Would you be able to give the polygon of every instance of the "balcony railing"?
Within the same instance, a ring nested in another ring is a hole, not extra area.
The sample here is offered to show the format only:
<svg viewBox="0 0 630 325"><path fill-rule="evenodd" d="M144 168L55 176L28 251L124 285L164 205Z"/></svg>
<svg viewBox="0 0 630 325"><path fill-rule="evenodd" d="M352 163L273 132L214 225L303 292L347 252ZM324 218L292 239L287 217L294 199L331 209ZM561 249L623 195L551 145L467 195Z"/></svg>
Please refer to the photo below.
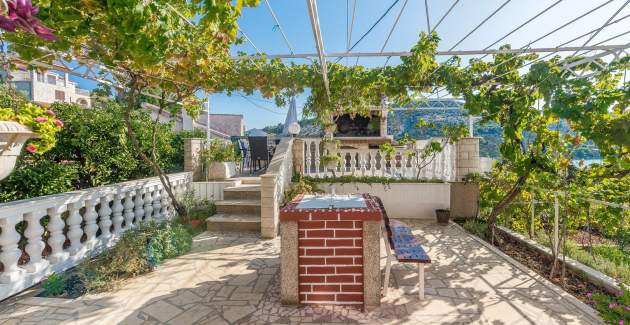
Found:
<svg viewBox="0 0 630 325"><path fill-rule="evenodd" d="M353 175L358 176L374 176L390 178L407 179L432 180L454 181L456 174L456 149L454 144L447 144L442 151L435 156L419 163L417 156L411 156L403 149L397 149L389 161L379 149L339 149L342 160L335 170L335 176ZM332 170L326 168L320 159L325 155L322 139L318 138L304 138L304 145L303 170L305 176L320 178L333 176ZM422 149L422 145L417 149L417 153Z"/></svg>
<svg viewBox="0 0 630 325"><path fill-rule="evenodd" d="M0 270L0 300L34 285L51 273L64 271L76 265L86 257L94 256L115 243L125 231L150 220L161 221L169 219L175 214L170 200L158 178L154 177L106 186L0 204L0 262L3 266ZM192 173L181 173L169 175L174 192L180 194L188 188L192 180Z"/></svg>

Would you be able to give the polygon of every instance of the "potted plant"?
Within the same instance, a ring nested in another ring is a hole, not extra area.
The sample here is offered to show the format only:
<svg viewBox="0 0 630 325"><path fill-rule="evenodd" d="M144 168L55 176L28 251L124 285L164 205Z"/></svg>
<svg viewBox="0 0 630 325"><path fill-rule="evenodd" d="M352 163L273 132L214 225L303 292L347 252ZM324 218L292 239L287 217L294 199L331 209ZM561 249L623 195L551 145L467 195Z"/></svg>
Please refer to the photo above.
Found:
<svg viewBox="0 0 630 325"><path fill-rule="evenodd" d="M26 146L26 150L32 154L42 154L53 148L56 142L55 134L60 131L63 126L63 122L55 118L55 113L51 111L31 103L28 103L16 110L5 108L0 108L0 179L7 177L14 168L18 157L27 140L33 138L38 138L32 141Z"/></svg>
<svg viewBox="0 0 630 325"><path fill-rule="evenodd" d="M321 161L325 168L330 170L330 169L334 171L342 160L340 156L337 154L328 154L321 157Z"/></svg>
<svg viewBox="0 0 630 325"><path fill-rule="evenodd" d="M233 143L227 141L213 140L208 144L206 149L202 153L205 162L207 179L215 180L222 179L227 179L236 175L236 162L240 159L237 155Z"/></svg>
<svg viewBox="0 0 630 325"><path fill-rule="evenodd" d="M444 225L449 223L450 215L450 210L446 209L436 209L436 215L438 224L442 224Z"/></svg>

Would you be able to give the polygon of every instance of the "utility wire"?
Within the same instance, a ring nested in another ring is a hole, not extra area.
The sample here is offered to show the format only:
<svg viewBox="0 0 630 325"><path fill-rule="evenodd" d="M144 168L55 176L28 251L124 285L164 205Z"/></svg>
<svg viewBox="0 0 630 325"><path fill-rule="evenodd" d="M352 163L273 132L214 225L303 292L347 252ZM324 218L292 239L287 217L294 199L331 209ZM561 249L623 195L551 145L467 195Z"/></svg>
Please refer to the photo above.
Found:
<svg viewBox="0 0 630 325"><path fill-rule="evenodd" d="M408 0L405 0L405 1L398 14L394 23L391 28L387 37L379 53L383 53L384 50L387 45L389 40L395 29L408 2ZM392 56L389 56L386 61L384 65L385 67Z"/></svg>
<svg viewBox="0 0 630 325"><path fill-rule="evenodd" d="M429 11L428 4L428 0L426 0L424 1L425 7L426 22L427 26L427 33L429 34L431 33L430 22Z"/></svg>
<svg viewBox="0 0 630 325"><path fill-rule="evenodd" d="M391 10L400 0L395 0L387 9L377 20L368 30L368 31L363 34L359 39L359 40L354 43L347 51L348 52L352 51L375 27L384 19ZM339 58L335 61L338 63L341 58Z"/></svg>
<svg viewBox="0 0 630 325"><path fill-rule="evenodd" d="M495 10L481 22L478 25L459 41L448 50L452 50L459 45L483 25L497 13L502 9L509 3L513 0L506 0L502 5Z"/></svg>
<svg viewBox="0 0 630 325"><path fill-rule="evenodd" d="M294 52L293 48L288 40L288 39L277 17L270 4L268 0L265 0L266 5L271 14L279 29L286 44L290 51L292 55Z"/></svg>
<svg viewBox="0 0 630 325"><path fill-rule="evenodd" d="M241 94L237 94L241 97L245 99L250 103L256 107L262 109L271 113L284 116L285 114L274 111L255 102L246 96L245 96Z"/></svg>
<svg viewBox="0 0 630 325"><path fill-rule="evenodd" d="M461 0L455 0L455 1L451 6L431 30L431 32L435 31L436 29L442 22L450 13L453 9L459 2Z"/></svg>

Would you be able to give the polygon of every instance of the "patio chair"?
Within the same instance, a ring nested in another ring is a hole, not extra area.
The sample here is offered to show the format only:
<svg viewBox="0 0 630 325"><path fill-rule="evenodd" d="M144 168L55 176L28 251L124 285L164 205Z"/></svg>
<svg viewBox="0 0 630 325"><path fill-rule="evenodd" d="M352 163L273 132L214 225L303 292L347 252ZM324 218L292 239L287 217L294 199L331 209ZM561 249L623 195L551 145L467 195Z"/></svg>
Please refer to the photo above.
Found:
<svg viewBox="0 0 630 325"><path fill-rule="evenodd" d="M383 295L387 296L389 285L389 280L391 273L391 268L392 256L400 263L416 263L418 266L418 281L419 299L424 300L424 272L425 264L432 263L430 258L413 234L410 227L399 221L395 220L390 220L386 213L384 206L380 198L375 197L381 209L383 217L383 241L385 241L385 246L387 255L384 284Z"/></svg>
<svg viewBox="0 0 630 325"><path fill-rule="evenodd" d="M258 170L262 169L262 161L265 161L265 168L268 166L270 157L268 144L267 141L267 137L248 137L250 157L250 163L252 166L252 170ZM256 169L256 164L258 164L258 169Z"/></svg>

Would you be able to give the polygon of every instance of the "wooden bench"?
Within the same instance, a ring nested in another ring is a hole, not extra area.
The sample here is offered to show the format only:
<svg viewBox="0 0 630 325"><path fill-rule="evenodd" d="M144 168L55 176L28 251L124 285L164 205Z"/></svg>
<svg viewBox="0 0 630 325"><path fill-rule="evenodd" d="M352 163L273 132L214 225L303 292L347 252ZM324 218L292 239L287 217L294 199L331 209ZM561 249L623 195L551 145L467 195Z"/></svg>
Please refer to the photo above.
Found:
<svg viewBox="0 0 630 325"><path fill-rule="evenodd" d="M412 233L411 228L405 224L399 221L389 219L380 198L375 197L382 211L383 217L383 225L382 229L387 255L384 286L382 295L387 296L389 281L391 270L392 255L395 255L397 261L403 263L418 263L418 280L419 298L424 300L424 270L425 264L431 263L431 259L422 247L420 243Z"/></svg>

